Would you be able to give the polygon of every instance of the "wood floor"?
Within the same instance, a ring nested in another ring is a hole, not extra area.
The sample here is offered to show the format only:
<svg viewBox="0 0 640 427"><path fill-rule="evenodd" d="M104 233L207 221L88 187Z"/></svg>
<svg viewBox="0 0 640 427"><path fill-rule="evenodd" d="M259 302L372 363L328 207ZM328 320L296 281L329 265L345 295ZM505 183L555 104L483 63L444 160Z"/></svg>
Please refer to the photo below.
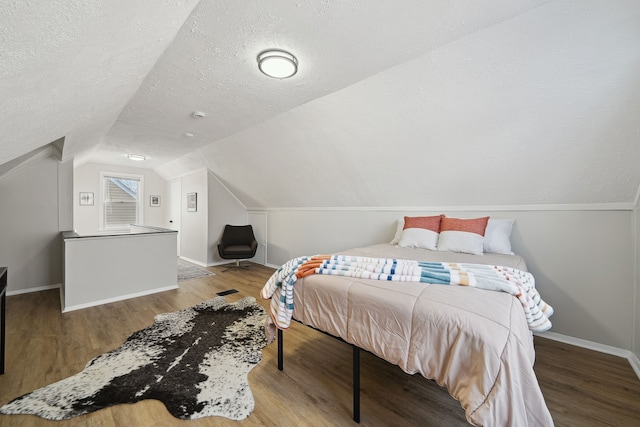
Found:
<svg viewBox="0 0 640 427"><path fill-rule="evenodd" d="M274 270L254 264L250 270L222 272L222 267L208 268L217 275L180 282L180 289L62 314L57 289L7 297L7 356L6 373L0 376L0 404L80 371L90 359L121 344L130 334L151 324L155 314L183 309L215 296L216 292L234 288L240 292L225 297L231 302L248 295L255 296L266 308L267 302L259 299L259 290ZM66 421L52 422L34 416L0 415L0 426L252 426L356 426L351 417L351 346L295 323L285 334L285 371L277 371L277 346L275 342L264 348L262 362L249 373L249 380L256 403L254 412L244 421L232 421L218 417L189 421L174 419L158 401L145 401L132 405L120 405ZM536 370L545 399L557 426L640 426L640 382L626 359L603 354L536 337ZM366 352L362 352L361 390L361 426L468 426L460 406L444 389L418 375L412 376Z"/></svg>

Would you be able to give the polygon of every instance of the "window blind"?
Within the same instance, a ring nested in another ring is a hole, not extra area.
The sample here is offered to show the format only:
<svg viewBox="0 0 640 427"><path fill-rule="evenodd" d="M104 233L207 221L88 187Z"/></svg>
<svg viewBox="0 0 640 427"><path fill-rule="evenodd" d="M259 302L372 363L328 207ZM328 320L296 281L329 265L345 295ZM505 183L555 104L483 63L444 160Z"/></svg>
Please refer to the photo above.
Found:
<svg viewBox="0 0 640 427"><path fill-rule="evenodd" d="M128 226L135 223L140 223L139 218L139 208L140 180L136 179L111 176L104 176L103 204L104 210L104 228L120 228Z"/></svg>

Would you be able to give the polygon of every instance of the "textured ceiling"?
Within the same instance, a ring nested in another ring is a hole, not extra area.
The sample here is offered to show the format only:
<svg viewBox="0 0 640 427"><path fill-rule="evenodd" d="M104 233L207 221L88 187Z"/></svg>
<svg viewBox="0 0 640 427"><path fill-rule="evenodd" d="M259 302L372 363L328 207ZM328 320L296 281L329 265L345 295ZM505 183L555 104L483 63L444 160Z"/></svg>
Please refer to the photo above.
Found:
<svg viewBox="0 0 640 427"><path fill-rule="evenodd" d="M49 0L40 2L6 1L0 2L0 165L65 136L65 159L92 149L101 142L115 121L196 5L197 1L155 1L151 0L94 2L62 0Z"/></svg>
<svg viewBox="0 0 640 427"><path fill-rule="evenodd" d="M640 178L640 2L616 0L568 1L402 1L229 1L109 2L108 6L76 2L10 3L0 5L0 79L1 99L0 165L65 136L63 158L77 161L132 165L125 155L132 152L148 156L144 164L168 179L202 168L211 169L248 207L341 207L634 203ZM298 74L287 80L270 79L257 71L256 54L269 47L291 50L301 62ZM194 110L207 113L203 119L192 118Z"/></svg>

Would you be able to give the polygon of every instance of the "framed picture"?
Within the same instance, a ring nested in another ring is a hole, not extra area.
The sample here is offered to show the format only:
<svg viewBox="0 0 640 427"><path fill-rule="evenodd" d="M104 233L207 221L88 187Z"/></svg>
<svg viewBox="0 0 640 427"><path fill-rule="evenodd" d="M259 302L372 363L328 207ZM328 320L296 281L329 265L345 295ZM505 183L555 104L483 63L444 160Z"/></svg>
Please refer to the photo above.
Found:
<svg viewBox="0 0 640 427"><path fill-rule="evenodd" d="M79 203L82 206L93 206L94 204L94 193L92 192L80 192Z"/></svg>
<svg viewBox="0 0 640 427"><path fill-rule="evenodd" d="M158 195L151 195L150 198L150 206L153 207L160 207L160 196Z"/></svg>
<svg viewBox="0 0 640 427"><path fill-rule="evenodd" d="M190 212L196 212L197 210L197 193L187 193L187 211Z"/></svg>

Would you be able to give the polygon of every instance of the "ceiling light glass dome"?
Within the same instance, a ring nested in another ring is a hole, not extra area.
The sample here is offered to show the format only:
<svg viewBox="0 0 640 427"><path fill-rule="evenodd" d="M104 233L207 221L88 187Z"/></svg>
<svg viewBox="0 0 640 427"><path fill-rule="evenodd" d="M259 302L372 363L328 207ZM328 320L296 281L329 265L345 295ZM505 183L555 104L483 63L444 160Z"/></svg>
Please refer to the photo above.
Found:
<svg viewBox="0 0 640 427"><path fill-rule="evenodd" d="M260 53L257 58L258 62L258 66L261 72L270 77L281 79L289 78L296 74L298 69L298 62L296 57L290 53L282 50L270 49Z"/></svg>

